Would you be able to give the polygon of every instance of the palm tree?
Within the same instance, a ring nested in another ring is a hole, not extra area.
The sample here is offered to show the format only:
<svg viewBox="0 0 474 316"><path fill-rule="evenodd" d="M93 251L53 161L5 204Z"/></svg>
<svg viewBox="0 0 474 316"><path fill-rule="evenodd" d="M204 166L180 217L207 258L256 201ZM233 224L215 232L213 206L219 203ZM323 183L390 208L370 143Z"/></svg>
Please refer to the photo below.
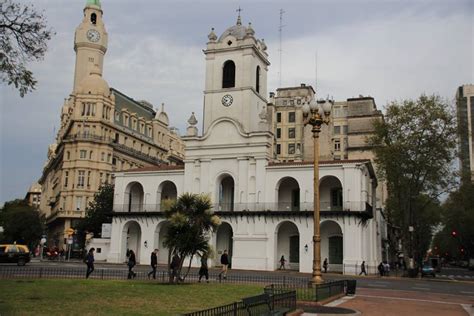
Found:
<svg viewBox="0 0 474 316"><path fill-rule="evenodd" d="M170 267L171 257L175 253L179 255L180 261L178 271L178 276L180 276L184 260L189 257L189 265L186 273L183 278L184 280L189 272L193 258L197 253L206 254L210 251L209 239L211 234L215 232L220 224L220 220L218 216L213 214L211 210L212 205L209 195L185 193L177 199L177 201L164 213L169 221L169 225L168 230L165 236L165 245L169 250L168 263L168 267ZM168 273L171 275L170 268Z"/></svg>

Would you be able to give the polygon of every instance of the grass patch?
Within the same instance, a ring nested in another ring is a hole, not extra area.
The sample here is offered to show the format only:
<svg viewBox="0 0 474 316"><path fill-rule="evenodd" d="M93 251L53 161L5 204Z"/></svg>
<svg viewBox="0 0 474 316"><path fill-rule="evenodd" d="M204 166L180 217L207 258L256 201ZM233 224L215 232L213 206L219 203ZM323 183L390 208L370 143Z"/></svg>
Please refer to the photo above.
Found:
<svg viewBox="0 0 474 316"><path fill-rule="evenodd" d="M0 280L0 315L67 315L144 315L148 314L161 315L174 315L209 308L234 302L244 297L262 293L263 285L243 285L210 283L175 285L158 284L153 282L139 281L81 280L46 280Z"/></svg>

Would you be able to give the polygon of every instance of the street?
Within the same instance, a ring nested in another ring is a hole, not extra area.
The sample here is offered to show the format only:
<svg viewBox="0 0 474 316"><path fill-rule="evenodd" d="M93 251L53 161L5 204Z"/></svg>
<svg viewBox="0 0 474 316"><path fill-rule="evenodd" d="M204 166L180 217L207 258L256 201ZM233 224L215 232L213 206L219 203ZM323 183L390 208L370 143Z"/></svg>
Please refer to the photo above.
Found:
<svg viewBox="0 0 474 316"><path fill-rule="evenodd" d="M329 273L322 276L326 280L357 279L357 289L386 290L411 291L428 294L432 293L465 296L467 299L474 300L474 281L463 281L429 277L412 279L395 277L361 276L346 276L339 274L333 274ZM310 278L310 274L301 273L294 271L287 270L279 271L264 271L234 270L230 269L229 278L233 276L237 276L245 278L247 276L260 276L264 275L278 277ZM46 261L40 262L35 260L26 266L39 267L64 267L85 268L85 264L80 261L63 262L53 261ZM123 270L125 274L128 269L126 265L103 263L95 263L95 269L104 269ZM138 265L133 269L137 272L145 272L149 271L149 266L145 265ZM157 270L160 271L166 271L165 265L160 265ZM220 269L210 269L210 272L216 272ZM2 264L0 267L7 266L9 264ZM465 273L473 272L466 270ZM192 271L198 271L193 268Z"/></svg>

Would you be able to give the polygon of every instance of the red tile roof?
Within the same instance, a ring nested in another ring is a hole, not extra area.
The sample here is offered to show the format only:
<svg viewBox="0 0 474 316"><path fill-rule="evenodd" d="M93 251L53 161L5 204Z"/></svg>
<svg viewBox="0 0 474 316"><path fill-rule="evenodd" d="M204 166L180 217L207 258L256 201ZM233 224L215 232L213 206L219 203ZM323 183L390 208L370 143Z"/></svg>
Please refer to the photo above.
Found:
<svg viewBox="0 0 474 316"><path fill-rule="evenodd" d="M349 160L351 159L347 159L345 160L323 160L319 161L319 165L333 164L354 163L361 163L370 162L370 160L366 159L357 159ZM283 166L297 166L312 165L314 161L300 161L296 162L270 162L268 166L270 167Z"/></svg>
<svg viewBox="0 0 474 316"><path fill-rule="evenodd" d="M159 166L152 166L139 168L131 169L124 171L125 172L147 172L158 171L177 170L184 170L184 165L161 165Z"/></svg>

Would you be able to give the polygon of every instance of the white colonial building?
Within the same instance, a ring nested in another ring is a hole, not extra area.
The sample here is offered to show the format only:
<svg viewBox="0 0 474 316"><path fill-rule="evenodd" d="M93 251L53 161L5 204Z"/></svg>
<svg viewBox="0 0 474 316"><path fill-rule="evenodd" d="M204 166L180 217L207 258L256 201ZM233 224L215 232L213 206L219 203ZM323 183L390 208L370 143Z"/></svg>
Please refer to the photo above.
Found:
<svg viewBox="0 0 474 316"><path fill-rule="evenodd" d="M185 144L184 165L148 167L115 173L115 192L111 242L107 258L108 262L125 262L127 249L136 251L138 263L149 264L151 250L160 248L158 262L165 264L169 255L162 243L168 224L161 209L171 200L186 192L209 194L214 204L213 210L222 218L222 224L210 240L216 252L211 264L218 265L220 255L226 248L230 253L232 269L275 270L280 258L284 254L291 268L303 272L311 272L313 253L313 162L279 162L275 159L272 104L266 104L268 63L265 41L257 39L251 25L243 26L239 17L236 24L228 29L218 38L212 30L204 53L206 57L206 74L204 100L203 133L199 136L194 115L190 117ZM320 175L322 259L328 258L330 269L352 273L362 261L375 266L381 259L381 240L379 232L379 215L375 210L377 180L371 162L367 160L334 160L320 162Z"/></svg>

